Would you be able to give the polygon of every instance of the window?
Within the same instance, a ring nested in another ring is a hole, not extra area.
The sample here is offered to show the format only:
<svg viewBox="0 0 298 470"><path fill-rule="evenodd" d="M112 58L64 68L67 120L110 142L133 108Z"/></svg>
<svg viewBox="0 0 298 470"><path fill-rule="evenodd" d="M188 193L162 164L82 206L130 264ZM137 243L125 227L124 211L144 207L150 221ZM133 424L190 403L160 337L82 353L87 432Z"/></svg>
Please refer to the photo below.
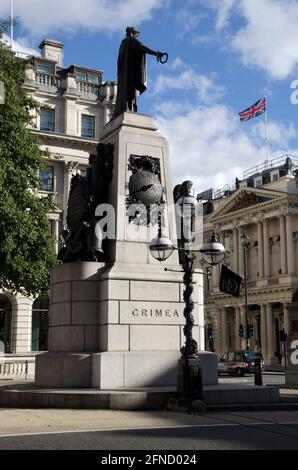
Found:
<svg viewBox="0 0 298 470"><path fill-rule="evenodd" d="M40 119L40 130L46 131L49 132L54 132L55 130L55 110L53 109L41 108Z"/></svg>
<svg viewBox="0 0 298 470"><path fill-rule="evenodd" d="M46 351L48 347L48 337L49 317L48 313L49 309L49 297L40 297L34 301L32 309L32 351Z"/></svg>
<svg viewBox="0 0 298 470"><path fill-rule="evenodd" d="M51 74L53 73L53 69L52 66L44 64L38 64L37 67L37 71L39 72Z"/></svg>
<svg viewBox="0 0 298 470"><path fill-rule="evenodd" d="M279 170L275 170L277 171L271 172L270 177L271 175L271 182L275 181L279 179Z"/></svg>
<svg viewBox="0 0 298 470"><path fill-rule="evenodd" d="M88 82L96 84L98 84L98 76L96 75L89 75L88 73Z"/></svg>
<svg viewBox="0 0 298 470"><path fill-rule="evenodd" d="M95 117L93 116L86 115L82 115L81 122L81 135L82 137L91 138L95 138Z"/></svg>
<svg viewBox="0 0 298 470"><path fill-rule="evenodd" d="M87 169L83 168L85 169L79 169L79 172L80 176L85 177L87 176Z"/></svg>
<svg viewBox="0 0 298 470"><path fill-rule="evenodd" d="M255 178L254 181L254 185L255 187L259 187L262 186L262 177L257 177L259 178Z"/></svg>
<svg viewBox="0 0 298 470"><path fill-rule="evenodd" d="M54 191L54 168L53 166L49 166L45 168L41 170L40 170L39 174L40 184L40 191L50 192Z"/></svg>
<svg viewBox="0 0 298 470"><path fill-rule="evenodd" d="M11 337L11 316L12 308L10 300L4 295L0 295L0 351L6 353L11 352L11 343L10 345Z"/></svg>
<svg viewBox="0 0 298 470"><path fill-rule="evenodd" d="M76 75L76 80L81 81L86 81L86 73L82 72L77 72Z"/></svg>

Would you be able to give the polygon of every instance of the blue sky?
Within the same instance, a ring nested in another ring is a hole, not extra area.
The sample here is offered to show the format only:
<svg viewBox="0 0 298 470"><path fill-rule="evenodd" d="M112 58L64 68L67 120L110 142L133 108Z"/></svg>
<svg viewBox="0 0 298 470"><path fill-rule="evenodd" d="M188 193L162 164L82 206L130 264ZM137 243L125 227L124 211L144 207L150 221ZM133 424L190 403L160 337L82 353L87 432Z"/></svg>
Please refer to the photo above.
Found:
<svg viewBox="0 0 298 470"><path fill-rule="evenodd" d="M298 155L298 104L291 103L291 94L297 95L291 85L298 77L298 0L97 0L15 0L15 14L18 18L18 25L15 31L16 47L23 50L29 48L35 49L45 36L64 42L64 67L74 63L103 70L105 80L115 80L118 48L127 25L138 26L141 30L140 39L149 47L169 52L169 62L165 65L158 64L153 56L148 57L149 86L147 92L140 97L139 112L153 115L162 133L168 138L171 152L171 162L174 184L190 178L195 182L196 192L210 187L219 188L228 183L233 184L236 176L240 179L244 170L265 160L264 128L263 115L241 124L237 113L251 105L265 94L267 98L268 120L268 132L271 158L288 153ZM0 17L9 16L10 0L1 0Z"/></svg>

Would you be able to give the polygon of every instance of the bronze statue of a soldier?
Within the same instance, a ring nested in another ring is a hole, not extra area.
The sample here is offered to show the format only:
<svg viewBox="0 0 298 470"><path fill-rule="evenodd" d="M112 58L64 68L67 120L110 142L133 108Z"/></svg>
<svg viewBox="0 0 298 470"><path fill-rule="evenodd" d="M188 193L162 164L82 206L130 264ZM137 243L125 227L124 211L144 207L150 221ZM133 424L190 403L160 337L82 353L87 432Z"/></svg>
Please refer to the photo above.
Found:
<svg viewBox="0 0 298 470"><path fill-rule="evenodd" d="M117 76L118 88L115 109L112 118L113 119L122 113L128 110L137 112L137 105L138 95L143 93L147 88L146 84L147 80L146 71L146 54L155 55L160 63L166 63L169 54L150 49L143 44L138 39L138 35L141 33L134 27L126 27L126 37L121 43L118 56L117 69Z"/></svg>

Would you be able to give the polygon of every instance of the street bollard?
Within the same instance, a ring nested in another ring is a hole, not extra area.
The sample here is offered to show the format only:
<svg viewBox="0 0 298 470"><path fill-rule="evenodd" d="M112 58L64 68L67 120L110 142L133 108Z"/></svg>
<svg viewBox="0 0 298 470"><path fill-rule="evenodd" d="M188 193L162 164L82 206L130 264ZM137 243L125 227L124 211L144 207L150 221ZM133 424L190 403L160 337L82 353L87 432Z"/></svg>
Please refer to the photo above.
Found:
<svg viewBox="0 0 298 470"><path fill-rule="evenodd" d="M254 384L262 386L263 384L262 374L261 367L261 359L260 357L256 357L254 363Z"/></svg>

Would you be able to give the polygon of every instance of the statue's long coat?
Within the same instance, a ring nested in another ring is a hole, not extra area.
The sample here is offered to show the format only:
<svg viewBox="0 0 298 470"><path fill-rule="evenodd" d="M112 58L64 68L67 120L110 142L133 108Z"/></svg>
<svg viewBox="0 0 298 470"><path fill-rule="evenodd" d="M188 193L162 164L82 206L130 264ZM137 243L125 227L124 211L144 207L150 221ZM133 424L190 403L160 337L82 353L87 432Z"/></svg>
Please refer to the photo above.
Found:
<svg viewBox="0 0 298 470"><path fill-rule="evenodd" d="M120 46L117 65L118 69L118 88L117 97L114 115L118 115L128 110L133 110L133 103L136 93L136 89L141 95L146 89L147 76L146 65L146 48L137 38L129 37L123 40Z"/></svg>

